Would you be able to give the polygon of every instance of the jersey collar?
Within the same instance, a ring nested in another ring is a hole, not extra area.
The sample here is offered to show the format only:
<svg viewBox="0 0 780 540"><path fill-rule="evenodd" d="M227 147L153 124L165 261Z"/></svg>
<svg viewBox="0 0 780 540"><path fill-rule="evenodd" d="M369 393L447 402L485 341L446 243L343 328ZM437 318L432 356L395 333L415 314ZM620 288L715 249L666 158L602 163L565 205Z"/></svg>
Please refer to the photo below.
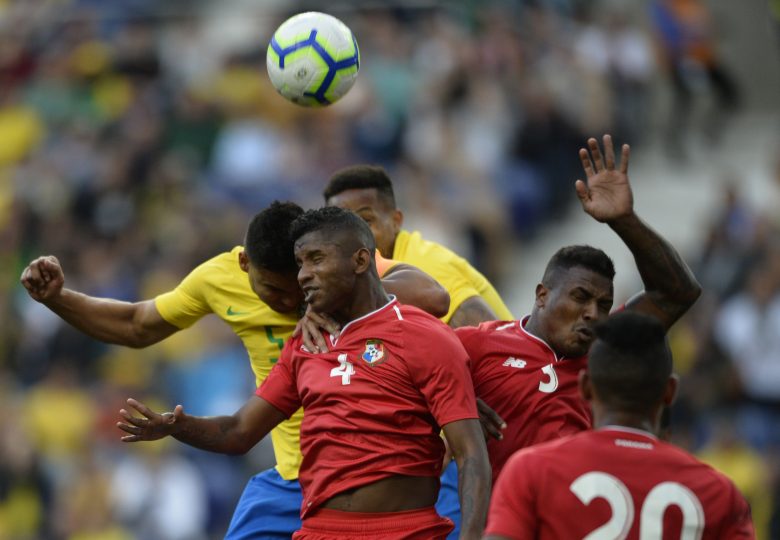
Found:
<svg viewBox="0 0 780 540"><path fill-rule="evenodd" d="M349 322L343 327L338 337L334 337L332 333L329 337L332 344L336 345L339 338L344 335L347 330L360 322L373 317L376 315L399 306L399 302L397 300L395 295L389 294L387 296L391 299L384 305L377 309Z"/></svg>
<svg viewBox="0 0 780 540"><path fill-rule="evenodd" d="M615 431L627 433L648 438L657 441L658 437L652 433L641 429L624 426L616 425L607 425L599 428L595 431Z"/></svg>

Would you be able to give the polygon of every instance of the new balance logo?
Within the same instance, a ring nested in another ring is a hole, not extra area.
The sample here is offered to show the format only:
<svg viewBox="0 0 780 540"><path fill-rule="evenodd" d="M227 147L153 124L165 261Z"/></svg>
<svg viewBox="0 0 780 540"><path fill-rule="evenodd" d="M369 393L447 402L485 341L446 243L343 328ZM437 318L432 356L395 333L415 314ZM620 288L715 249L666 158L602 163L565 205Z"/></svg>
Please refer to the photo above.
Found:
<svg viewBox="0 0 780 540"><path fill-rule="evenodd" d="M524 368L527 363L525 360L519 359L513 357L509 357L503 362L502 366L510 367L515 368Z"/></svg>

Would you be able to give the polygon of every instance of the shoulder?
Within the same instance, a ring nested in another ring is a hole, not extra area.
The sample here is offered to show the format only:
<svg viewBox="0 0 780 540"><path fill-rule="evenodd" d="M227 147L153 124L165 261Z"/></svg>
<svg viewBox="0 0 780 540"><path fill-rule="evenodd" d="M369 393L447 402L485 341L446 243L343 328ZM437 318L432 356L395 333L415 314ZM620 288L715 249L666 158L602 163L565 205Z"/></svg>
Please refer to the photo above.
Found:
<svg viewBox="0 0 780 540"><path fill-rule="evenodd" d="M477 326L467 326L455 328L455 332L458 338L465 344L475 344L482 343L487 339L497 336L511 336L515 338L519 338L523 336L519 331L519 321L505 321L497 320L495 321L488 321L481 323Z"/></svg>
<svg viewBox="0 0 780 540"><path fill-rule="evenodd" d="M243 272L239 263L239 253L243 250L243 246L237 246L230 251L221 253L205 261L195 268L192 273L195 273L206 276L211 275L223 275L227 274L236 275Z"/></svg>
<svg viewBox="0 0 780 540"><path fill-rule="evenodd" d="M398 235L396 239L396 244L403 248L405 257L425 255L448 259L453 258L461 258L453 252L453 251L441 244L434 241L424 239L419 231L410 232L403 229Z"/></svg>

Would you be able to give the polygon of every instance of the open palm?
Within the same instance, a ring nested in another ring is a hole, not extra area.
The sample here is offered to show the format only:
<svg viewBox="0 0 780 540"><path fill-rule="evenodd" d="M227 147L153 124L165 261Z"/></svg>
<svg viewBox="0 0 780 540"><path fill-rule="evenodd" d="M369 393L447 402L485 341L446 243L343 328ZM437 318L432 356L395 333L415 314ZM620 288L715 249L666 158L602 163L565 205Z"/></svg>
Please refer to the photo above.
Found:
<svg viewBox="0 0 780 540"><path fill-rule="evenodd" d="M589 152L586 148L580 149L579 153L586 176L586 181L577 180L575 188L583 208L586 212L599 222L608 222L633 213L633 197L627 174L630 148L626 143L621 147L621 159L619 165L616 169L614 149L610 135L604 135L603 139L604 149L604 156L602 156L597 140L593 137L588 140Z"/></svg>

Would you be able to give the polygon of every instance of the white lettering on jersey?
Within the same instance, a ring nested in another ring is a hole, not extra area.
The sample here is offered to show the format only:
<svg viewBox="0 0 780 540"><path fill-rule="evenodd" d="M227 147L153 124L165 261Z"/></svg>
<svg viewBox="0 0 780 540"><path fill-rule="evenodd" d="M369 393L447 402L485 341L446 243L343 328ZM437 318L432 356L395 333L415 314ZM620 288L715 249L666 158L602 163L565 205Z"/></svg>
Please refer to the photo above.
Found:
<svg viewBox="0 0 780 540"><path fill-rule="evenodd" d="M527 363L525 360L519 359L513 357L509 357L503 362L502 366L516 368L524 368Z"/></svg>
<svg viewBox="0 0 780 540"><path fill-rule="evenodd" d="M540 369L544 374L548 376L549 380L547 381L540 381L539 386L539 390L544 393L552 393L557 389L558 385L558 379L554 369L553 364L549 364Z"/></svg>
<svg viewBox="0 0 780 540"><path fill-rule="evenodd" d="M347 360L347 354L343 353L338 356L339 367L333 368L330 373L330 377L341 377L342 381L342 385L350 385L350 378L355 372L353 364Z"/></svg>
<svg viewBox="0 0 780 540"><path fill-rule="evenodd" d="M683 517L681 540L701 540L705 521L702 505L694 493L684 485L676 482L666 481L658 484L650 490L641 505L639 523L639 540L661 540L663 536L663 517L668 507L675 506L679 509ZM579 476L570 486L570 490L587 507L594 498L602 498L609 504L612 514L609 520L585 536L585 540L622 540L627 537L634 521L635 511L633 499L626 485L619 479L607 473L599 471L592 471Z"/></svg>

